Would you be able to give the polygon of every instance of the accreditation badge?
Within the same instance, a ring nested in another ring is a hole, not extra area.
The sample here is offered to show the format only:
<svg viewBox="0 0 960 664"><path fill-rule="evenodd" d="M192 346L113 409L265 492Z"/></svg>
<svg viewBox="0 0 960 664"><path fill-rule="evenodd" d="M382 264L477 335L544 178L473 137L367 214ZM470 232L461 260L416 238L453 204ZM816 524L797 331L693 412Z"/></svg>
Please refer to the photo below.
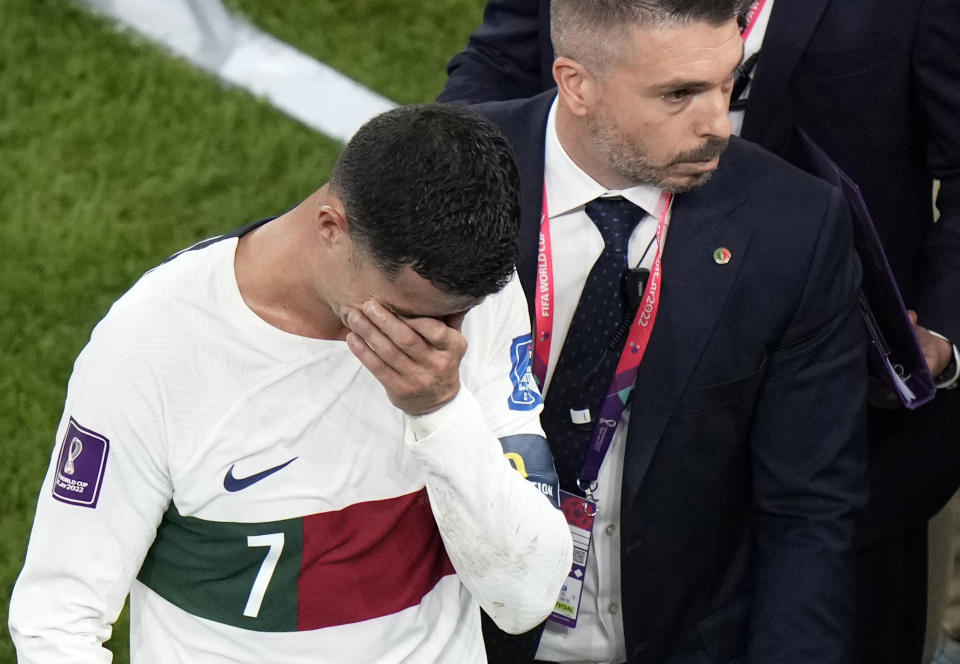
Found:
<svg viewBox="0 0 960 664"><path fill-rule="evenodd" d="M560 492L561 508L568 523L573 538L573 553L571 569L558 597L554 610L549 617L550 620L571 628L576 627L582 593L583 581L586 574L586 567L595 515L597 511L595 503L577 495L561 490Z"/></svg>

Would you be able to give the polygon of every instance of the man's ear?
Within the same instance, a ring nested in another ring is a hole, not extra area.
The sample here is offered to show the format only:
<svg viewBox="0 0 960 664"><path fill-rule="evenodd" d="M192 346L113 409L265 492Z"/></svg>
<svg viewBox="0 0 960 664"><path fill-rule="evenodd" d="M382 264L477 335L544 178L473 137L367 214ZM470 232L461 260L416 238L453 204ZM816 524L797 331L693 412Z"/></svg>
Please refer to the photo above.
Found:
<svg viewBox="0 0 960 664"><path fill-rule="evenodd" d="M575 116L582 117L587 116L594 103L596 84L596 77L581 63L568 57L560 56L555 59L553 66L553 75L557 85L559 101Z"/></svg>
<svg viewBox="0 0 960 664"><path fill-rule="evenodd" d="M328 194L317 210L315 219L317 232L321 240L330 243L340 242L344 240L349 240L349 224L342 200L334 194Z"/></svg>

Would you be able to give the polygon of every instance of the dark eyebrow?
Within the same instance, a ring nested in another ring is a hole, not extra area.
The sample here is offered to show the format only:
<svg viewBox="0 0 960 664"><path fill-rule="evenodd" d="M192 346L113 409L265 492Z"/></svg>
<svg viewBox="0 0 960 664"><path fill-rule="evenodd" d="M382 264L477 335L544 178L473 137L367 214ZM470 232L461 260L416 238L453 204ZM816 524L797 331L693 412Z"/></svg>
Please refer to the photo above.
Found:
<svg viewBox="0 0 960 664"><path fill-rule="evenodd" d="M656 86L652 89L659 94L666 93L675 90L700 90L710 88L710 84L704 81L695 81L676 78Z"/></svg>
<svg viewBox="0 0 960 664"><path fill-rule="evenodd" d="M706 81L691 80L678 78L674 78L664 83L655 86L653 90L659 94L664 94L674 90L688 90L697 91L707 89L712 87L713 83ZM730 78L736 77L744 61L744 49L741 44L741 54L737 65L730 71Z"/></svg>

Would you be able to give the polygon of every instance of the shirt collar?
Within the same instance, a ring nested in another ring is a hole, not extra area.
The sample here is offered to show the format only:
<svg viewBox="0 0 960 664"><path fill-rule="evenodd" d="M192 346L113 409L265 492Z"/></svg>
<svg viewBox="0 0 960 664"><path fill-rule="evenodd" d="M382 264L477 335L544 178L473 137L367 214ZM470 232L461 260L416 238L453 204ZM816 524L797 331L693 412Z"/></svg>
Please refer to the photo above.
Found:
<svg viewBox="0 0 960 664"><path fill-rule="evenodd" d="M561 144L556 129L556 113L557 99L555 98L548 114L545 141L545 183L550 217L557 217L567 213L580 210L589 202L600 196L621 196L643 209L649 214L659 214L660 210L662 190L651 185L640 185L620 190L609 190L605 188L579 167L569 156Z"/></svg>

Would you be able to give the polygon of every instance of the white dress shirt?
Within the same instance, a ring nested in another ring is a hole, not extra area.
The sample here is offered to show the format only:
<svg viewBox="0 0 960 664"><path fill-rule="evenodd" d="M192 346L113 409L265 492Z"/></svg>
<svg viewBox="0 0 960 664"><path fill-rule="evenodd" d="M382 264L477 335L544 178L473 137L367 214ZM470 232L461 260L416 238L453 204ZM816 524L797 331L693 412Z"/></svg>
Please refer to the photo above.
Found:
<svg viewBox="0 0 960 664"><path fill-rule="evenodd" d="M563 149L556 132L556 100L548 116L545 145L545 184L550 222L555 300L553 336L544 393L549 395L550 381L588 273L604 248L604 241L598 229L584 211L584 205L600 196L621 196L644 209L648 213L633 231L628 246L628 260L631 266L651 268L657 248L655 239L641 262L641 257L655 236L664 200L660 189L643 185L621 190L607 190L576 165ZM599 513L595 519L577 627L569 628L548 620L537 654L538 659L557 662L621 663L626 661L620 594L620 493L626 433L629 417L629 406L624 412L599 473L598 483Z"/></svg>

